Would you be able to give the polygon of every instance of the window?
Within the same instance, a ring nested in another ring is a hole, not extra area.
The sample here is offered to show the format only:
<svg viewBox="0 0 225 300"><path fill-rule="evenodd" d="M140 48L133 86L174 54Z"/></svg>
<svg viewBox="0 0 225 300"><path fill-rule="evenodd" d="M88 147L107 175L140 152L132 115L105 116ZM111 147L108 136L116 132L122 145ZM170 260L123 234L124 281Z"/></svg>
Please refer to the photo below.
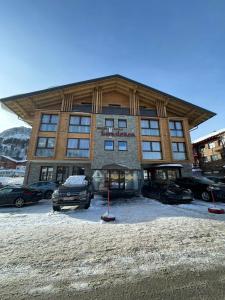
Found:
<svg viewBox="0 0 225 300"><path fill-rule="evenodd" d="M87 116L70 116L69 128L69 132L76 133L90 133L90 128L91 118Z"/></svg>
<svg viewBox="0 0 225 300"><path fill-rule="evenodd" d="M42 166L41 168L40 175L40 181L49 181L53 179L53 167L46 166Z"/></svg>
<svg viewBox="0 0 225 300"><path fill-rule="evenodd" d="M220 159L219 155L215 154L213 155L211 155L211 161L215 161Z"/></svg>
<svg viewBox="0 0 225 300"><path fill-rule="evenodd" d="M185 143L181 142L174 142L172 143L173 159L176 160L185 160L187 158L186 155L186 150Z"/></svg>
<svg viewBox="0 0 225 300"><path fill-rule="evenodd" d="M147 120L141 120L141 134L147 136L159 136L160 134L159 128L159 124L158 120L149 120L145 119Z"/></svg>
<svg viewBox="0 0 225 300"><path fill-rule="evenodd" d="M121 151L127 151L128 149L127 145L127 141L118 141L118 150Z"/></svg>
<svg viewBox="0 0 225 300"><path fill-rule="evenodd" d="M183 136L183 131L182 122L180 121L170 121L169 123L170 133L172 137L183 137L184 135Z"/></svg>
<svg viewBox="0 0 225 300"><path fill-rule="evenodd" d="M52 137L46 138L48 137L39 137L38 139L36 151L36 156L41 157L52 157L54 154L55 140L56 139Z"/></svg>
<svg viewBox="0 0 225 300"><path fill-rule="evenodd" d="M83 139L73 138L69 138L67 141L67 149L66 156L69 157L87 158L89 157L89 139Z"/></svg>
<svg viewBox="0 0 225 300"><path fill-rule="evenodd" d="M203 156L202 158L204 163L210 162L209 161L209 160L207 156Z"/></svg>
<svg viewBox="0 0 225 300"><path fill-rule="evenodd" d="M112 127L113 129L114 125L114 119L105 119L105 126L108 127Z"/></svg>
<svg viewBox="0 0 225 300"><path fill-rule="evenodd" d="M208 149L211 149L215 148L215 142L212 142L208 144Z"/></svg>
<svg viewBox="0 0 225 300"><path fill-rule="evenodd" d="M11 188L4 188L0 190L0 194L7 194L12 192L14 190Z"/></svg>
<svg viewBox="0 0 225 300"><path fill-rule="evenodd" d="M50 114L43 114L41 120L40 131L55 131L57 130L58 120L58 115Z"/></svg>
<svg viewBox="0 0 225 300"><path fill-rule="evenodd" d="M114 141L109 140L105 140L107 141L104 141L104 150L113 151L114 149Z"/></svg>
<svg viewBox="0 0 225 300"><path fill-rule="evenodd" d="M161 144L160 142L155 142L143 141L142 144L142 153L143 159L147 159L160 160L162 159Z"/></svg>
<svg viewBox="0 0 225 300"><path fill-rule="evenodd" d="M72 174L73 175L85 175L85 168L74 166L73 165Z"/></svg>
<svg viewBox="0 0 225 300"><path fill-rule="evenodd" d="M119 119L118 122L118 128L127 128L127 120L125 119Z"/></svg>

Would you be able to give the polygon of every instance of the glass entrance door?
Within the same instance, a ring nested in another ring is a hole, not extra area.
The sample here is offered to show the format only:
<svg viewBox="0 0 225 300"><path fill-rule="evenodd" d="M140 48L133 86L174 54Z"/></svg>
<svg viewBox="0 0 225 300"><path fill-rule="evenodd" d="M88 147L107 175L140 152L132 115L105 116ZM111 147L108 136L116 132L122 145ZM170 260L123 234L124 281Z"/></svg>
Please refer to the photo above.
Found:
<svg viewBox="0 0 225 300"><path fill-rule="evenodd" d="M124 190L125 188L125 172L121 170L109 170L108 172L108 176L107 180L109 184L109 188L111 189L115 189Z"/></svg>
<svg viewBox="0 0 225 300"><path fill-rule="evenodd" d="M56 177L56 181L60 183L60 184L62 183L68 178L69 174L69 167L63 166L58 166L57 169Z"/></svg>

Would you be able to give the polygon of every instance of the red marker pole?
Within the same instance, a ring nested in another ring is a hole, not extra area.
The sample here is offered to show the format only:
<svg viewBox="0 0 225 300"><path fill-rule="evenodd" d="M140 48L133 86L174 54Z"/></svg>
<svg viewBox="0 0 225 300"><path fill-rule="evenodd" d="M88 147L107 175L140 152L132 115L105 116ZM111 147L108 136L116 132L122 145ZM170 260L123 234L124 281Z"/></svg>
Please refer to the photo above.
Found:
<svg viewBox="0 0 225 300"><path fill-rule="evenodd" d="M108 214L109 216L110 204L110 192L108 187Z"/></svg>
<svg viewBox="0 0 225 300"><path fill-rule="evenodd" d="M214 205L214 207L210 208L208 208L208 212L210 213L219 214L223 214L225 213L224 209L220 208L217 208L215 205L215 197L212 189L210 189L212 197L212 201Z"/></svg>

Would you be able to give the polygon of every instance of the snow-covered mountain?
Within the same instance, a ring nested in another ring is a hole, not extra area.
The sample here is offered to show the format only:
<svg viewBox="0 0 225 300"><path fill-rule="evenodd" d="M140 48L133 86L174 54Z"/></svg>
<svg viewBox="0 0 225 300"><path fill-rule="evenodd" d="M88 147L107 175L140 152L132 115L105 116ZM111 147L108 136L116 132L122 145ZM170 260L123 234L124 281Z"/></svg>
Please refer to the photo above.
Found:
<svg viewBox="0 0 225 300"><path fill-rule="evenodd" d="M28 143L30 138L31 132L31 128L23 127L16 127L8 129L0 133L0 155L6 155L18 160L22 160L26 159Z"/></svg>

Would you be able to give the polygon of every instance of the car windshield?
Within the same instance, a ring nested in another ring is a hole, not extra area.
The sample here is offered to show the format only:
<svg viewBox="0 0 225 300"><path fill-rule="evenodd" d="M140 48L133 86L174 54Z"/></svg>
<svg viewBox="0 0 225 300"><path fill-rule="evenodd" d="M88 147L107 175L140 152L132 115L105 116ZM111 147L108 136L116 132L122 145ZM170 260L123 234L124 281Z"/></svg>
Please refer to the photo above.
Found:
<svg viewBox="0 0 225 300"><path fill-rule="evenodd" d="M211 185L215 183L215 182L205 177L200 177L202 178L195 177L195 179L197 182Z"/></svg>

